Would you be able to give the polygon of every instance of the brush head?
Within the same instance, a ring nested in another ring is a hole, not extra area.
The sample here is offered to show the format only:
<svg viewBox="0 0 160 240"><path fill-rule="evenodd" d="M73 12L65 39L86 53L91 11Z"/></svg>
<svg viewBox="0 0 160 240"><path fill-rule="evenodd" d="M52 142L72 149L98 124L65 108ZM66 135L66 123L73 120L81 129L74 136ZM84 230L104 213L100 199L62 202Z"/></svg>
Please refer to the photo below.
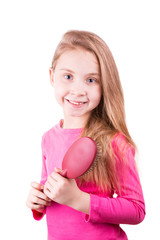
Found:
<svg viewBox="0 0 160 240"><path fill-rule="evenodd" d="M64 173L65 177L70 178L77 178L81 176L86 172L88 171L95 159L97 154L97 146L94 140L88 137L81 137L72 144L66 153L63 159L62 164L62 170L64 170L65 174Z"/></svg>

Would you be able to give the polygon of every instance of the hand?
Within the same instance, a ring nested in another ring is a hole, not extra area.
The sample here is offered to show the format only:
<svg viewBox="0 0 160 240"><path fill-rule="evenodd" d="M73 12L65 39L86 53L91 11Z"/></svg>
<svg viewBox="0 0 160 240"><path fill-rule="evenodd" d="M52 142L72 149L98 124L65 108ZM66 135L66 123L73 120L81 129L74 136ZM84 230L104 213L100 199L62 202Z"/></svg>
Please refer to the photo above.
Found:
<svg viewBox="0 0 160 240"><path fill-rule="evenodd" d="M38 183L34 182L32 182L31 185L31 189L28 196L26 203L26 204L30 209L35 210L39 212L43 212L43 211L45 207L45 206L49 206L51 204L51 200L43 193L44 186Z"/></svg>
<svg viewBox="0 0 160 240"><path fill-rule="evenodd" d="M44 193L52 200L60 204L66 205L82 212L89 213L90 202L90 198L89 194L81 191L78 187L75 180L73 179L68 179L62 176L61 177L62 170L60 169L55 168L55 172L52 173L48 178L45 184L44 189Z"/></svg>
<svg viewBox="0 0 160 240"><path fill-rule="evenodd" d="M52 173L48 178L45 184L44 189L44 193L52 200L58 203L65 205L70 205L74 198L78 198L77 197L80 193L79 187L78 189L75 179L68 179L62 176L61 174L62 170L60 169L55 168L55 172Z"/></svg>

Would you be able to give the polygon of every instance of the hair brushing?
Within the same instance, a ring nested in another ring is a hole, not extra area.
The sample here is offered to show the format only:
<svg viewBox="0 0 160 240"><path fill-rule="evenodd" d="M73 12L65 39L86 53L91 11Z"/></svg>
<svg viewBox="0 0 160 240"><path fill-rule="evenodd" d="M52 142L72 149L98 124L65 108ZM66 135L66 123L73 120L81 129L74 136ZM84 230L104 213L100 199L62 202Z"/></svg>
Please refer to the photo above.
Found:
<svg viewBox="0 0 160 240"><path fill-rule="evenodd" d="M71 179L80 177L89 171L95 166L95 162L97 162L97 146L96 142L92 139L88 137L82 137L78 139L70 146L70 147L65 154L65 155L62 162L62 170L63 170L61 174L63 176Z"/></svg>

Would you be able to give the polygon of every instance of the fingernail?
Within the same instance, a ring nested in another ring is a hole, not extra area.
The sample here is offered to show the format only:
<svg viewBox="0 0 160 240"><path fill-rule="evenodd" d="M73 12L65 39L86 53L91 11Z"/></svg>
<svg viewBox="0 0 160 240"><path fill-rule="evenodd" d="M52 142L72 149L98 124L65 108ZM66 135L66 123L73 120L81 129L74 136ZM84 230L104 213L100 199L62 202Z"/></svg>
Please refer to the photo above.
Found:
<svg viewBox="0 0 160 240"><path fill-rule="evenodd" d="M65 177L67 173L67 169L66 169L62 170L62 172L60 174Z"/></svg>

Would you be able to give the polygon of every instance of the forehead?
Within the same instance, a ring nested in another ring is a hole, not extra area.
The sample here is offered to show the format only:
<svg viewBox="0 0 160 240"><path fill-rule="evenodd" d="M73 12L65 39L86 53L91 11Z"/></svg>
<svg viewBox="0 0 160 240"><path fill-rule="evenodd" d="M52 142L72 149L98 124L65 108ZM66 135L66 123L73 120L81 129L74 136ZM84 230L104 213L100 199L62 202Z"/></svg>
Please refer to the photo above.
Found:
<svg viewBox="0 0 160 240"><path fill-rule="evenodd" d="M91 52L81 48L75 48L77 49L70 50L66 50L59 58L56 65L56 68L59 69L63 67L63 68L70 69L74 71L77 70L81 70L91 72L99 73L99 66L98 61L94 53Z"/></svg>

